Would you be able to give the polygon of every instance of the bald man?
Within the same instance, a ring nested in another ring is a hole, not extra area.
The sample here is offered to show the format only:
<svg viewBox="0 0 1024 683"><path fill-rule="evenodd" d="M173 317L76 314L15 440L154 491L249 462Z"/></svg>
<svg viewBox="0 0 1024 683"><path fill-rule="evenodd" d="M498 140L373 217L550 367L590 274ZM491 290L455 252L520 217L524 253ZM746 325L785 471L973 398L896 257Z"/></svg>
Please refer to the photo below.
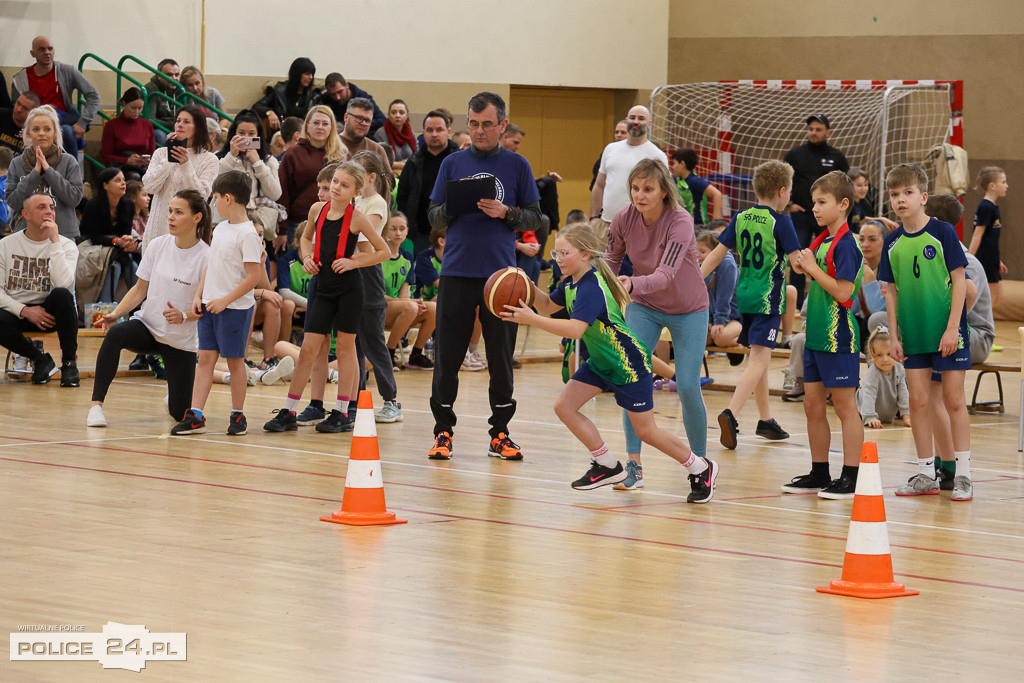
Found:
<svg viewBox="0 0 1024 683"><path fill-rule="evenodd" d="M668 166L666 154L648 139L651 119L649 110L640 104L630 109L626 119L627 127L627 138L608 144L602 154L599 171L592 190L590 213L591 227L602 243L606 240L609 226L616 213L630 204L628 177L634 166L643 159L656 159Z"/></svg>
<svg viewBox="0 0 1024 683"><path fill-rule="evenodd" d="M33 39L30 53L36 63L16 73L12 81L11 98L16 101L21 93L31 91L37 94L42 104L49 104L57 110L62 127L64 146L67 151L77 157L80 142L100 106L100 96L90 82L74 66L54 60L55 48L48 37L41 35ZM77 110L75 90L82 94L86 102L81 112Z"/></svg>

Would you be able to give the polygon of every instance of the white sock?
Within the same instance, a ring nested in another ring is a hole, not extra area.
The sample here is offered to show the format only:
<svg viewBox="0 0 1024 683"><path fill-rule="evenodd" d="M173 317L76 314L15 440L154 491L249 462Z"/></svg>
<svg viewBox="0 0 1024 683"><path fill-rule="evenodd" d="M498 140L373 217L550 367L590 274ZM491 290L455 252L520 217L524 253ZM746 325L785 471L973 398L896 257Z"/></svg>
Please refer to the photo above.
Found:
<svg viewBox="0 0 1024 683"><path fill-rule="evenodd" d="M230 384L231 377L231 373L230 372L226 372L223 376L223 384Z"/></svg>
<svg viewBox="0 0 1024 683"><path fill-rule="evenodd" d="M917 460L919 473L931 479L935 479L934 462L934 458L931 457Z"/></svg>
<svg viewBox="0 0 1024 683"><path fill-rule="evenodd" d="M705 459L698 456L691 451L686 462L683 463L690 474L697 475L705 471L709 466Z"/></svg>
<svg viewBox="0 0 1024 683"><path fill-rule="evenodd" d="M970 462L971 451L967 451L959 452L954 452L956 464L955 475L956 477L963 476L971 479Z"/></svg>
<svg viewBox="0 0 1024 683"><path fill-rule="evenodd" d="M336 409L343 414L347 414L349 406L350 400L349 398L343 398L339 396L336 401Z"/></svg>
<svg viewBox="0 0 1024 683"><path fill-rule="evenodd" d="M612 469L614 469L618 463L616 459L610 452L606 444L602 443L600 447L597 449L590 451L592 460L605 467Z"/></svg>
<svg viewBox="0 0 1024 683"><path fill-rule="evenodd" d="M285 409L293 413L294 414L297 410L298 406L301 396L295 396L288 394L285 404Z"/></svg>

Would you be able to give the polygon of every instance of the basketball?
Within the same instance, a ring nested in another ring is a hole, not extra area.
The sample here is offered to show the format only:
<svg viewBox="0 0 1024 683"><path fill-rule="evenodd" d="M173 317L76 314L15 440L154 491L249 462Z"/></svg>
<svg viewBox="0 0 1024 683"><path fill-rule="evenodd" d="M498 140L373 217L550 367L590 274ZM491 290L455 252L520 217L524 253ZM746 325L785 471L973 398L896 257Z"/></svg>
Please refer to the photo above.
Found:
<svg viewBox="0 0 1024 683"><path fill-rule="evenodd" d="M484 295L486 307L497 317L505 310L505 305L518 305L521 299L529 306L533 304L533 290L532 283L526 273L521 269L510 266L493 273L487 280L484 287Z"/></svg>

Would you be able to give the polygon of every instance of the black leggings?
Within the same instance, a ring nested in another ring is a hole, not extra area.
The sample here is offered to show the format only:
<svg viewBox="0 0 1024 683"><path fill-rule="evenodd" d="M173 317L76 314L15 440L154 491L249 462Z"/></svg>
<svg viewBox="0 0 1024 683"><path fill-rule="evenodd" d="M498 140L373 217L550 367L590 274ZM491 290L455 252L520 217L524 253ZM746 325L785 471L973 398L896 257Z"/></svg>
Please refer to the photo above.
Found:
<svg viewBox="0 0 1024 683"><path fill-rule="evenodd" d="M113 326L107 333L97 355L92 400L102 402L116 373L122 348L138 353L160 355L164 362L168 386L168 411L174 419L181 420L191 405L192 391L195 374L197 353L179 349L157 341L147 327L140 320L134 319Z"/></svg>
<svg viewBox="0 0 1024 683"><path fill-rule="evenodd" d="M17 354L28 357L34 362L41 360L43 354L22 332L57 332L62 354L62 362L72 362L76 360L77 350L78 316L73 296L69 290L64 288L56 288L51 290L44 301L32 305L41 307L55 319L54 327L41 331L35 324L24 318L20 318L5 310L0 310L0 345Z"/></svg>

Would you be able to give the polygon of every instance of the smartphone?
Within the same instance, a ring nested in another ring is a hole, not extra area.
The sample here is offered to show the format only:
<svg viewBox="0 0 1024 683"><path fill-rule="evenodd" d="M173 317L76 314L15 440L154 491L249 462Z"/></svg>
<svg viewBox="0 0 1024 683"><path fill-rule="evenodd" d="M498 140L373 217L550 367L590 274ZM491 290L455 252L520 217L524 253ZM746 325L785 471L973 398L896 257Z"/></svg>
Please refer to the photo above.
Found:
<svg viewBox="0 0 1024 683"><path fill-rule="evenodd" d="M261 145L261 141L259 137L242 137L239 143L239 150L259 150Z"/></svg>
<svg viewBox="0 0 1024 683"><path fill-rule="evenodd" d="M179 163L170 152L176 147L187 148L187 139L167 139L166 144L168 155L168 161L175 163Z"/></svg>

